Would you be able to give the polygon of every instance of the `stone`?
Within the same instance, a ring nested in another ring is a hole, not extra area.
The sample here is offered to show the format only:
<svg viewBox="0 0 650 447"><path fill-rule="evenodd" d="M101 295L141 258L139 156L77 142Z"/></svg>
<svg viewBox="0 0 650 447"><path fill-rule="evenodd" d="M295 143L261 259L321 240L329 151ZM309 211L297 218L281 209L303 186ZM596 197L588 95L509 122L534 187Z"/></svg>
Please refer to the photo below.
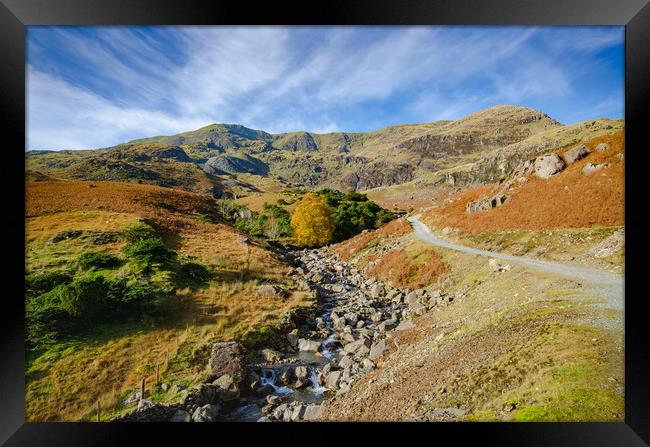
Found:
<svg viewBox="0 0 650 447"><path fill-rule="evenodd" d="M295 376L299 379L304 378L308 378L309 374L308 369L304 366L297 366L294 371Z"/></svg>
<svg viewBox="0 0 650 447"><path fill-rule="evenodd" d="M601 152L606 151L611 146L607 143L599 143L595 148L596 151Z"/></svg>
<svg viewBox="0 0 650 447"><path fill-rule="evenodd" d="M368 359L372 361L376 361L378 359L383 356L387 349L386 345L385 340L381 340L372 345L371 349L370 347L370 352L368 356Z"/></svg>
<svg viewBox="0 0 650 447"><path fill-rule="evenodd" d="M155 405L152 401L147 400L143 399L140 399L138 402L137 411L142 411L152 407Z"/></svg>
<svg viewBox="0 0 650 447"><path fill-rule="evenodd" d="M588 163L582 168L582 173L587 176L592 175L592 174L601 170L609 167L608 163Z"/></svg>
<svg viewBox="0 0 650 447"><path fill-rule="evenodd" d="M408 330L412 329L416 327L415 324L410 321L406 320L407 321L402 321L396 328L395 330L397 331L401 331Z"/></svg>
<svg viewBox="0 0 650 447"><path fill-rule="evenodd" d="M306 421L315 421L319 419L321 415L321 407L322 406L313 404L305 407L304 412L302 418Z"/></svg>
<svg viewBox="0 0 650 447"><path fill-rule="evenodd" d="M332 292L336 293L340 293L344 292L345 289L343 285L339 284L334 284L331 288Z"/></svg>
<svg viewBox="0 0 650 447"><path fill-rule="evenodd" d="M287 340L290 346L295 349L298 347L298 342L299 338L297 329L293 330L287 334Z"/></svg>
<svg viewBox="0 0 650 447"><path fill-rule="evenodd" d="M258 294L266 296L274 296L284 298L289 294L283 289L277 285L273 284L264 284L257 287Z"/></svg>
<svg viewBox="0 0 650 447"><path fill-rule="evenodd" d="M240 390L237 384L232 377L228 373L215 380L213 384L217 385L220 389L217 395L224 401L232 401L240 398Z"/></svg>
<svg viewBox="0 0 650 447"><path fill-rule="evenodd" d="M404 300L405 303L410 305L411 304L417 302L418 298L417 293L412 291L407 294Z"/></svg>
<svg viewBox="0 0 650 447"><path fill-rule="evenodd" d="M298 348L300 351L309 352L318 352L322 343L313 340L303 339L302 338L298 340Z"/></svg>
<svg viewBox="0 0 650 447"><path fill-rule="evenodd" d="M564 160L567 165L571 164L588 155L590 152L586 145L582 144L577 146L576 146L565 152L564 152L563 156Z"/></svg>
<svg viewBox="0 0 650 447"><path fill-rule="evenodd" d="M426 307L420 302L418 301L413 304L409 305L409 310L413 313L417 315L421 315L425 313L426 311Z"/></svg>
<svg viewBox="0 0 650 447"><path fill-rule="evenodd" d="M346 368L351 367L354 363L354 361L352 357L348 355L342 357L339 361L338 366L341 368Z"/></svg>
<svg viewBox="0 0 650 447"><path fill-rule="evenodd" d="M196 409L192 416L192 420L195 422L215 422L219 414L220 409L218 405L209 404L200 407Z"/></svg>
<svg viewBox="0 0 650 447"><path fill-rule="evenodd" d="M302 420L303 418L304 413L305 409L304 405L300 404L297 404L293 409L290 416L289 420L292 422L296 422Z"/></svg>
<svg viewBox="0 0 650 447"><path fill-rule="evenodd" d="M263 349L259 352L264 360L265 361L269 363L278 363L280 362L282 358L282 354L278 352L271 349Z"/></svg>
<svg viewBox="0 0 650 447"><path fill-rule="evenodd" d="M354 342L348 344L344 347L344 351L350 353L355 354L359 352L363 347L369 349L371 345L371 341L367 338L364 337L359 339Z"/></svg>
<svg viewBox="0 0 650 447"><path fill-rule="evenodd" d="M535 159L534 166L534 171L536 176L542 179L546 179L559 172L565 168L566 164L560 157L555 154L548 154L539 157Z"/></svg>
<svg viewBox="0 0 650 447"><path fill-rule="evenodd" d="M211 355L209 361L209 367L212 375L219 377L225 374L230 374L234 381L238 382L242 380L244 375L243 358L245 351L242 345L237 342L221 342L213 344Z"/></svg>
<svg viewBox="0 0 650 447"><path fill-rule="evenodd" d="M374 298L380 298L384 296L385 294L385 289L382 283L374 283L370 288L370 295Z"/></svg>
<svg viewBox="0 0 650 447"><path fill-rule="evenodd" d="M328 373L325 379L325 387L331 390L334 390L338 388L338 385L340 381L341 375L341 371L330 371L332 372Z"/></svg>
<svg viewBox="0 0 650 447"><path fill-rule="evenodd" d="M192 417L189 412L179 409L174 414L170 419L169 421L172 422L190 422L192 421Z"/></svg>
<svg viewBox="0 0 650 447"><path fill-rule="evenodd" d="M212 404L216 402L220 387L216 385L208 384L199 384L192 391L185 392L180 402L183 406L189 407L206 405L207 404Z"/></svg>

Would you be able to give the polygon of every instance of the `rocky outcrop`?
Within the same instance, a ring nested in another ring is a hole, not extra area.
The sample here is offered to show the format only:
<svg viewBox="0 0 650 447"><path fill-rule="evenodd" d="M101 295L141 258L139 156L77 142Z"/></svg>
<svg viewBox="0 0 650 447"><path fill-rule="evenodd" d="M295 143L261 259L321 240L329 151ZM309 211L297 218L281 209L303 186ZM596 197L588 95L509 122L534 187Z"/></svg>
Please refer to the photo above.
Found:
<svg viewBox="0 0 650 447"><path fill-rule="evenodd" d="M504 204L508 197L504 194L499 193L493 196L475 201L467 203L466 208L466 213L473 213L478 211L482 211L498 207Z"/></svg>
<svg viewBox="0 0 650 447"><path fill-rule="evenodd" d="M388 186L405 183L413 179L415 170L413 166L406 164L395 164L383 161L371 163L362 165L353 171L346 174L341 178L340 183L343 189L352 189L356 191L365 190L379 187Z"/></svg>
<svg viewBox="0 0 650 447"><path fill-rule="evenodd" d="M254 157L247 155L240 156L224 155L220 155L208 159L203 166L203 171L209 174L218 175L244 173L266 176L269 171L268 165L262 161Z"/></svg>

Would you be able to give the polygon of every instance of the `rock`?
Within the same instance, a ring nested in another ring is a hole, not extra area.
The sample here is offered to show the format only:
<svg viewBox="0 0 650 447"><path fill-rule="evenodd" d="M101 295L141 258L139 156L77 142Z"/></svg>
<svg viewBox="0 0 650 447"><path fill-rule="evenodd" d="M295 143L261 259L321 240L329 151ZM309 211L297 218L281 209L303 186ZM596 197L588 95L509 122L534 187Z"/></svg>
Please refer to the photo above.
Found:
<svg viewBox="0 0 650 447"><path fill-rule="evenodd" d="M592 174L601 170L609 167L609 163L588 163L582 168L582 173L587 176Z"/></svg>
<svg viewBox="0 0 650 447"><path fill-rule="evenodd" d="M385 289L382 283L374 283L370 288L370 295L374 298L380 298L385 295Z"/></svg>
<svg viewBox="0 0 650 447"><path fill-rule="evenodd" d="M344 347L344 351L352 354L356 354L363 350L361 348L365 348L369 350L371 343L370 339L364 337L353 342L348 344Z"/></svg>
<svg viewBox="0 0 650 447"><path fill-rule="evenodd" d="M212 374L217 377L221 376L225 374L230 374L234 381L238 382L242 380L244 375L243 361L244 349L242 345L236 342L221 342L213 344L211 355L209 361L209 367Z"/></svg>
<svg viewBox="0 0 650 447"><path fill-rule="evenodd" d="M148 400L142 399L140 399L138 403L137 411L142 411L149 408L153 407L155 405L154 402Z"/></svg>
<svg viewBox="0 0 650 447"><path fill-rule="evenodd" d="M192 417L189 412L179 409L174 414L170 419L169 421L172 422L190 422L192 421Z"/></svg>
<svg viewBox="0 0 650 447"><path fill-rule="evenodd" d="M294 370L293 368L289 366L284 369L279 376L277 380L278 380L279 384L285 386L290 385L294 380Z"/></svg>
<svg viewBox="0 0 650 447"><path fill-rule="evenodd" d="M622 153L617 153L615 156L616 158L620 160L624 160L624 154Z"/></svg>
<svg viewBox="0 0 650 447"><path fill-rule="evenodd" d="M64 240L76 238L82 235L83 231L79 230L69 230L65 231L62 231L58 233L54 236L47 242L51 243L56 243Z"/></svg>
<svg viewBox="0 0 650 447"><path fill-rule="evenodd" d="M200 407L196 409L192 416L192 420L195 422L215 422L218 416L220 408L216 405L212 405L208 404Z"/></svg>
<svg viewBox="0 0 650 447"><path fill-rule="evenodd" d="M344 355L339 361L338 365L339 367L344 369L350 367L354 364L354 362L353 358L349 355Z"/></svg>
<svg viewBox="0 0 650 447"><path fill-rule="evenodd" d="M364 359L362 362L362 367L367 370L371 370L374 369L375 365L375 363L369 359Z"/></svg>
<svg viewBox="0 0 650 447"><path fill-rule="evenodd" d="M410 321L406 320L407 321L402 321L396 328L395 330L397 331L401 331L408 330L412 329L416 327L415 324Z"/></svg>
<svg viewBox="0 0 650 447"><path fill-rule="evenodd" d="M293 387L298 389L303 388L307 386L311 383L309 379L305 377L301 378L297 378L294 384L293 383Z"/></svg>
<svg viewBox="0 0 650 447"><path fill-rule="evenodd" d="M338 388L338 385L340 381L341 375L341 371L330 371L332 372L328 373L325 379L325 387L331 390L334 390Z"/></svg>
<svg viewBox="0 0 650 447"><path fill-rule="evenodd" d="M294 371L295 376L299 379L303 379L308 378L309 374L308 369L304 366L297 366Z"/></svg>
<svg viewBox="0 0 650 447"><path fill-rule="evenodd" d="M331 288L332 292L336 293L340 293L344 292L345 289L343 285L339 284L334 284Z"/></svg>
<svg viewBox="0 0 650 447"><path fill-rule="evenodd" d="M298 331L299 330L295 329L293 330L287 334L287 340L289 344L292 348L297 349L298 345L299 336L298 335Z"/></svg>
<svg viewBox="0 0 650 447"><path fill-rule="evenodd" d="M220 388L219 386L210 384L200 384L192 390L185 393L181 399L180 404L186 407L193 407L216 403Z"/></svg>
<svg viewBox="0 0 650 447"><path fill-rule="evenodd" d="M289 420L292 422L296 422L302 420L303 418L304 413L305 409L304 405L300 404L297 404L293 409L290 416Z"/></svg>
<svg viewBox="0 0 650 447"><path fill-rule="evenodd" d="M607 143L599 143L595 148L596 151L601 152L606 151L611 146Z"/></svg>
<svg viewBox="0 0 650 447"><path fill-rule="evenodd" d="M302 418L306 421L313 421L318 420L321 415L321 407L322 406L313 404L305 407L304 412Z"/></svg>
<svg viewBox="0 0 650 447"><path fill-rule="evenodd" d="M409 306L409 310L416 315L421 315L425 313L426 312L426 308L421 302L417 301Z"/></svg>
<svg viewBox="0 0 650 447"><path fill-rule="evenodd" d="M223 401L230 401L234 400L239 399L240 395L240 391L238 385L237 385L231 375L227 374L222 376L212 383L216 385L220 388L218 395Z"/></svg>
<svg viewBox="0 0 650 447"><path fill-rule="evenodd" d="M356 323L355 327L358 329L363 328L365 326L365 322L364 320L360 320Z"/></svg>
<svg viewBox="0 0 650 447"><path fill-rule="evenodd" d="M586 145L583 144L576 146L569 150L564 152L563 156L564 160L567 165L571 164L575 162L589 154L590 152Z"/></svg>
<svg viewBox="0 0 650 447"><path fill-rule="evenodd" d="M407 294L404 300L405 303L410 305L418 301L418 297L416 293L417 292L412 291Z"/></svg>
<svg viewBox="0 0 650 447"><path fill-rule="evenodd" d="M537 176L542 179L546 179L559 172L565 168L566 166L565 162L558 156L555 154L548 154L539 157L535 160L534 165L534 171Z"/></svg>
<svg viewBox="0 0 650 447"><path fill-rule="evenodd" d="M255 393L259 396L267 396L271 394L275 391L273 387L270 384L266 384L255 389Z"/></svg>
<svg viewBox="0 0 650 447"><path fill-rule="evenodd" d="M432 414L437 417L448 418L458 418L464 416L466 413L466 411L458 408L437 408L433 410Z"/></svg>
<svg viewBox="0 0 650 447"><path fill-rule="evenodd" d="M282 354L278 352L271 349L263 349L259 352L264 360L265 361L269 363L278 363L280 362L282 358Z"/></svg>
<svg viewBox="0 0 650 447"><path fill-rule="evenodd" d="M376 361L378 359L383 356L387 349L386 346L385 340L381 340L372 345L371 349L370 347L370 352L368 356L368 359L372 361Z"/></svg>
<svg viewBox="0 0 650 447"><path fill-rule="evenodd" d="M298 340L298 348L300 351L313 352L318 352L322 343L313 340L303 339L302 338Z"/></svg>
<svg viewBox="0 0 650 447"><path fill-rule="evenodd" d="M275 296L283 298L289 294L283 289L277 285L273 284L264 284L257 287L258 294L268 296Z"/></svg>

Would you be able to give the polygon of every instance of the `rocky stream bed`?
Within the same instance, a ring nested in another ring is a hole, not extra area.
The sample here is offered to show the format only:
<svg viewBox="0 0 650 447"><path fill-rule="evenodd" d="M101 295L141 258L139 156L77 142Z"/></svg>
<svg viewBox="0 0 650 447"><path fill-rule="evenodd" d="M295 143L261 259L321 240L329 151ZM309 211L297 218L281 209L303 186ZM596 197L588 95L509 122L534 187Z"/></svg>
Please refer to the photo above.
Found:
<svg viewBox="0 0 650 447"><path fill-rule="evenodd" d="M317 300L311 309L298 309L287 316L282 345L247 353L238 342L221 342L213 344L209 364L212 380L185 392L179 404L161 404L139 399L138 409L117 419L123 421L163 421L186 422L239 421L311 421L320 418L320 403L334 395L348 392L352 383L375 368L387 350L387 337L391 332L414 328L411 318L439 305L447 305L454 297L439 291L399 289L365 276L355 267L327 254L326 249L282 253L294 267L291 275L303 290L312 290Z"/></svg>

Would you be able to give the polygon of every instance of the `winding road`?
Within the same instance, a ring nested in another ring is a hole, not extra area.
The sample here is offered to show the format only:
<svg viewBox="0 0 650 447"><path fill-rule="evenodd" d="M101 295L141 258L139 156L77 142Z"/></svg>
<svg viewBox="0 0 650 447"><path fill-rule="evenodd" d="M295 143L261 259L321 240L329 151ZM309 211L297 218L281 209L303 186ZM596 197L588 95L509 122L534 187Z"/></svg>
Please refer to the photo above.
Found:
<svg viewBox="0 0 650 447"><path fill-rule="evenodd" d="M624 276L606 271L569 265L556 262L535 259L473 248L447 241L434 235L425 223L420 221L421 214L418 214L407 218L413 228L415 236L421 240L432 245L474 255L504 260L538 270L570 278L576 280L589 289L605 299L609 306L618 309L623 309L624 283Z"/></svg>

